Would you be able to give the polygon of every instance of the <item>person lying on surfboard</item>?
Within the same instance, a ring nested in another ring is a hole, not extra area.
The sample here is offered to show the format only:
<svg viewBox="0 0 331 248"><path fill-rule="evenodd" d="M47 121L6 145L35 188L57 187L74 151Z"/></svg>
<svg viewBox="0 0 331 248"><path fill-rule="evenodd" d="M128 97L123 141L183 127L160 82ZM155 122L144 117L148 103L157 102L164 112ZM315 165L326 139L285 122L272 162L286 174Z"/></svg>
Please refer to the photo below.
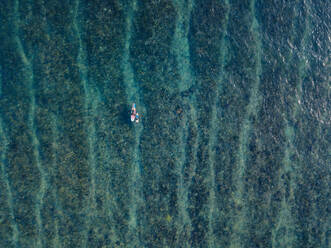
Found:
<svg viewBox="0 0 331 248"><path fill-rule="evenodd" d="M136 111L136 107L135 103L132 104L131 115L131 121L134 122L136 117L136 113L137 115Z"/></svg>
<svg viewBox="0 0 331 248"><path fill-rule="evenodd" d="M134 121L137 123L139 123L139 115L136 110L136 106L135 103L133 103L131 111L131 122L135 122Z"/></svg>

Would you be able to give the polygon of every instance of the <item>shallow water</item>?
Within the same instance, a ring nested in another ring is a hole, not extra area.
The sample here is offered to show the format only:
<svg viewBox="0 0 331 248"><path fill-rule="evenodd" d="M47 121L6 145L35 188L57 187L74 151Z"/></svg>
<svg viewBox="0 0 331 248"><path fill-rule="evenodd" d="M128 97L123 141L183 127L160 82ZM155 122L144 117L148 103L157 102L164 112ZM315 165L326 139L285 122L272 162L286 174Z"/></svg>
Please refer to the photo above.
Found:
<svg viewBox="0 0 331 248"><path fill-rule="evenodd" d="M262 247L330 247L330 157L331 5L330 1L194 0L122 0L68 1L17 0L0 2L0 190L0 247ZM142 118L139 124L130 123L130 107L134 101Z"/></svg>

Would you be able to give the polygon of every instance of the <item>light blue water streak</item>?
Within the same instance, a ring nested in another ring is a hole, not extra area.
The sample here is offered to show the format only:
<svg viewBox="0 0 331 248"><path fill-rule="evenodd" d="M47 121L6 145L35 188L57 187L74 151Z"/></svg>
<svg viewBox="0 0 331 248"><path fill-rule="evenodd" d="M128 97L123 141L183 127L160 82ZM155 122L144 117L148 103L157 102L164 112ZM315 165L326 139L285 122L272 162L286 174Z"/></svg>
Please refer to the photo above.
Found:
<svg viewBox="0 0 331 248"><path fill-rule="evenodd" d="M78 13L80 5L80 1L76 0L75 4L73 22L73 26L78 39L78 52L77 63L81 81L83 86L85 96L84 99L83 110L84 108L84 126L85 132L87 136L88 154L89 178L90 183L88 201L85 215L86 217L85 224L84 239L82 244L83 248L88 246L88 235L92 221L93 216L95 215L96 207L95 193L96 191L96 184L95 180L96 174L96 161L95 154L96 134L96 130L94 121L94 117L96 112L96 105L93 100L95 97L92 91L89 86L88 79L87 57L83 42L81 36L81 29L80 27Z"/></svg>
<svg viewBox="0 0 331 248"><path fill-rule="evenodd" d="M256 18L255 0L252 0L250 5L252 16L251 32L254 38L256 49L255 53L256 67L254 82L251 88L249 102L246 108L246 111L242 126L241 125L239 136L239 146L237 166L233 174L233 182L235 182L237 187L233 195L236 209L240 209L234 216L234 221L230 247L232 248L244 246L243 237L248 235L247 222L247 218L249 214L244 199L245 192L244 187L244 178L246 167L246 162L247 148L249 140L249 136L252 126L250 121L250 117L257 114L261 100L258 90L259 89L261 72L262 72L261 64L262 46L260 28Z"/></svg>
<svg viewBox="0 0 331 248"><path fill-rule="evenodd" d="M7 200L9 209L10 223L12 226L12 241L11 241L14 246L14 247L18 247L18 241L19 233L18 229L17 224L15 221L14 209L13 204L13 197L6 170L5 166L6 164L5 159L6 161L6 154L8 146L8 140L6 136L4 127L3 126L2 118L0 118L0 148L1 146L0 153L0 158L1 176L2 180L4 183L6 187L7 192Z"/></svg>
<svg viewBox="0 0 331 248"><path fill-rule="evenodd" d="M130 188L129 218L128 241L132 247L143 247L139 235L143 227L138 219L139 215L139 210L141 210L144 203L142 188L143 186L141 172L142 168L141 159L140 142L143 129L143 122L144 120L142 116L147 112L139 94L139 83L135 81L133 69L130 60L130 48L133 30L133 20L138 7L136 0L135 0L127 7L126 20L126 33L124 53L122 61L122 66L125 86L127 97L127 105L129 109L132 103L136 103L137 112L140 114L140 123L132 123L134 126L134 146L132 154L132 164L130 170L130 183L129 190ZM129 122L129 115L128 120Z"/></svg>
<svg viewBox="0 0 331 248"><path fill-rule="evenodd" d="M44 170L40 156L39 151L39 141L36 132L36 128L34 123L35 119L36 105L34 85L34 81L33 66L30 59L26 55L20 38L18 33L18 29L20 21L20 16L18 11L19 5L18 0L15 0L14 3L15 24L14 26L15 40L17 47L17 51L25 67L27 68L26 73L26 78L29 83L28 87L30 99L30 108L28 116L28 126L31 131L32 135L31 139L33 151L33 155L35 159L37 167L40 173L40 187L39 191L36 196L35 213L36 211L36 220L38 231L37 239L35 245L38 247L42 247L43 227L41 215L41 211L43 204L43 199L46 191L47 183L47 176Z"/></svg>

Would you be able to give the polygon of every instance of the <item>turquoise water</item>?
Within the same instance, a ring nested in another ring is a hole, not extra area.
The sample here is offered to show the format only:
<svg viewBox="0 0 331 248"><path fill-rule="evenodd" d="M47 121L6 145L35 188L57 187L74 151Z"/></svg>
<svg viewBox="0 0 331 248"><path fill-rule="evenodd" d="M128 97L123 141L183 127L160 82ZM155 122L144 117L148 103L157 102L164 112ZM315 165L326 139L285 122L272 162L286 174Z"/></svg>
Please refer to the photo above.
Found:
<svg viewBox="0 0 331 248"><path fill-rule="evenodd" d="M0 1L0 247L230 247L264 248L271 247L330 247L330 159L331 5L330 1L194 0L118 0L72 1L15 0ZM141 124L130 123L130 107L134 101L141 116Z"/></svg>

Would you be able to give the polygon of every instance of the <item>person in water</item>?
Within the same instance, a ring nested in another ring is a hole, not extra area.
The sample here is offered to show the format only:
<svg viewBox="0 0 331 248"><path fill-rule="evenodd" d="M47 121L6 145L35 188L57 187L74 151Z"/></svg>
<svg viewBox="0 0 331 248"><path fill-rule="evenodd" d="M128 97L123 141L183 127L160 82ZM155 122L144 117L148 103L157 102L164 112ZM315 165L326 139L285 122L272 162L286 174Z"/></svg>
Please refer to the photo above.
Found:
<svg viewBox="0 0 331 248"><path fill-rule="evenodd" d="M136 123L139 123L139 115L140 114L136 113L135 118Z"/></svg>

